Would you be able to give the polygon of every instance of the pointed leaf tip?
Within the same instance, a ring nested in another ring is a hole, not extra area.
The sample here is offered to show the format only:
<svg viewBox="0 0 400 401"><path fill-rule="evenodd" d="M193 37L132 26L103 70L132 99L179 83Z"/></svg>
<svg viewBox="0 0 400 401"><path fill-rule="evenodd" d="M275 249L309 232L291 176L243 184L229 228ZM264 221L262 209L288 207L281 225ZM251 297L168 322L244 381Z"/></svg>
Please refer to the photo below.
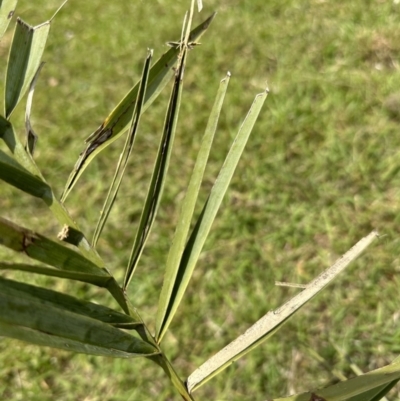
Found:
<svg viewBox="0 0 400 401"><path fill-rule="evenodd" d="M8 119L15 108L27 90L39 67L47 39L51 23L47 21L40 25L33 27L23 21L18 17L10 51L6 74L5 107L6 118Z"/></svg>
<svg viewBox="0 0 400 401"><path fill-rule="evenodd" d="M130 117L134 107L140 83L140 80L126 95L104 121L98 129L86 140L87 146L81 154L72 171L68 179L61 197L61 202L63 203L86 168L97 155L125 132L130 122ZM146 110L167 84L171 78L175 77L175 72L173 68L178 59L180 49L176 42L170 42L173 43L172 48L163 55L152 67L149 76L149 80L148 84L142 112ZM205 32L217 13L213 14L190 32L189 42L196 42Z"/></svg>

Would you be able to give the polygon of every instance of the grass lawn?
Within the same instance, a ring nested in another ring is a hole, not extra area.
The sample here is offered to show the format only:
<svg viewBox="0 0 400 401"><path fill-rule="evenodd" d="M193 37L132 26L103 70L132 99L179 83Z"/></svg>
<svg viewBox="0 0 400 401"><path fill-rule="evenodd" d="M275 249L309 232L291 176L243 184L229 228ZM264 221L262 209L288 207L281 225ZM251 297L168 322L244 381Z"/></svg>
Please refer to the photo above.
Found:
<svg viewBox="0 0 400 401"><path fill-rule="evenodd" d="M164 349L184 379L201 363L247 329L257 319L297 293L298 289L275 287L275 281L307 283L374 228L383 236L357 261L273 337L194 393L197 400L264 400L321 387L355 375L353 365L365 372L388 364L400 350L400 151L400 2L385 0L354 0L347 2L319 0L204 0L204 9L196 23L217 9L217 17L199 45L189 54L180 120L166 189L151 237L129 291L132 302L153 329L165 261L186 186L220 79L230 70L232 76L201 197L204 202L232 140L256 93L269 87L270 94L248 144L208 240L183 303L165 338ZM154 48L155 60L167 50L165 42L179 39L181 22L190 1L70 1L53 21L44 59L46 63L36 88L33 109L33 126L40 137L35 159L59 196L87 136L93 132L134 83L138 80L147 48ZM0 338L0 398L4 400L58 401L102 401L171 400L180 399L160 369L145 359L121 360L74 354ZM167 89L143 117L140 131L120 196L97 248L112 272L121 280L130 252L164 119ZM96 159L81 178L65 204L86 234L91 237L123 143L120 139ZM60 227L42 203L0 182L0 215L54 238ZM80 283L32 277L7 272L2 275L55 288L81 298L116 306L105 292ZM61 0L20 0L16 13L33 26L49 19ZM0 44L0 73L3 77L12 31L11 26ZM24 104L17 109L12 119L23 135ZM18 260L16 255L0 247L0 258ZM400 400L399 385L388 394L389 400Z"/></svg>

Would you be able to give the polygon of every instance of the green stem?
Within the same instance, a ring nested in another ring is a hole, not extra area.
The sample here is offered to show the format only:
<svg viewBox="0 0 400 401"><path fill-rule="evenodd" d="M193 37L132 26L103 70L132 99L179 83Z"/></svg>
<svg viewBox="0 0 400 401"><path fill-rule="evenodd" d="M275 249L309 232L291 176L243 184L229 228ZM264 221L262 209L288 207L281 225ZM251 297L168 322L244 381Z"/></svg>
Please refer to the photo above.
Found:
<svg viewBox="0 0 400 401"><path fill-rule="evenodd" d="M155 346L159 350L160 354L152 356L146 357L155 363L162 368L170 380L173 385L177 390L185 401L194 401L194 398L189 393L187 388L185 384L178 375L170 362L161 349L159 345L149 331L146 325L143 322L143 326L136 329L136 330L142 339L143 340Z"/></svg>

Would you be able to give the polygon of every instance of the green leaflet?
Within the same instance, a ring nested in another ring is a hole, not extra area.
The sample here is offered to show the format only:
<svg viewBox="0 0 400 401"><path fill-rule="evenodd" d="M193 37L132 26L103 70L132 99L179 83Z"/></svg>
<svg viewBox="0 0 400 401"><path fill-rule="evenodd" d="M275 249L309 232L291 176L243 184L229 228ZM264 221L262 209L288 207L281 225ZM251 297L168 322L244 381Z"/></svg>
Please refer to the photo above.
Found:
<svg viewBox="0 0 400 401"><path fill-rule="evenodd" d="M0 336L7 336L39 345L49 346L88 354L128 358L143 356L155 355L160 352L153 346L105 322L93 317L97 315L104 320L106 311L103 307L98 308L55 292L8 280L0 279L0 307L2 311L0 318ZM114 313L109 319L121 323L130 323Z"/></svg>
<svg viewBox="0 0 400 401"><path fill-rule="evenodd" d="M75 165L68 179L61 197L61 202L64 202L73 187L83 172L90 163L100 152L123 134L127 128L131 118L139 88L139 81L121 101L100 126L86 141L87 145ZM143 112L148 108L174 75L173 68L178 59L180 49L179 42L160 58L151 69L149 75L147 88L142 111ZM215 12L207 19L197 27L191 31L189 38L190 42L194 42L200 38L207 29L215 16Z"/></svg>
<svg viewBox="0 0 400 401"><path fill-rule="evenodd" d="M67 211L54 195L51 189L45 181L31 156L22 145L15 133L11 123L0 116L0 135L15 156L15 160L0 151L0 176L20 189L43 199L60 223L64 224L63 228L59 235L59 239L72 244L78 246L83 256L76 253L82 260L83 265L91 269L95 266L101 269L96 271L88 270L78 271L76 277L71 274L59 274L56 276L89 282L102 286L106 286L103 278L110 278L106 287L126 313L138 316L134 308L130 306L129 302L113 277L112 278L104 268L104 262L90 245L76 224L69 215ZM3 244L17 251L23 251L26 244L25 231L31 236L30 231L4 220L0 220L0 242L3 235L6 239ZM38 259L53 266L51 252L47 256L42 254L45 259ZM57 246L50 246L47 251L56 249L60 244L52 242ZM30 248L35 251L36 247Z"/></svg>
<svg viewBox="0 0 400 401"><path fill-rule="evenodd" d="M89 259L100 267L104 267L104 263L97 253L91 246L75 222L69 215L66 209L58 200L51 189L45 181L40 171L31 156L21 143L13 128L12 124L0 115L0 136L14 155L15 161L3 152L0 153L0 158L2 165L6 170L0 172L1 178L20 189L33 195L41 198L46 204L61 224L68 226L69 235L63 238L63 240L77 246L85 257ZM11 176L13 171L16 173L19 178ZM32 176L27 177L28 171ZM25 173L25 178L21 181ZM15 168L21 171L13 170Z"/></svg>
<svg viewBox="0 0 400 401"><path fill-rule="evenodd" d="M1 1L0 2L0 41L4 34L13 16L16 5L18 0L3 0Z"/></svg>
<svg viewBox="0 0 400 401"><path fill-rule="evenodd" d="M0 278L0 288L3 292L3 287L12 288L34 297L38 300L45 302L49 302L56 307L93 318L112 325L116 327L126 328L132 328L142 323L141 322L128 315L120 313L114 310L104 306L90 302L80 300L72 296L51 290L38 287L27 284ZM25 270L19 268L24 266L29 267L29 265L17 264L9 264L0 262L0 269L7 269L11 267L20 270ZM31 266L33 269L39 266Z"/></svg>
<svg viewBox="0 0 400 401"><path fill-rule="evenodd" d="M137 266L155 219L157 213L163 190L169 165L170 157L174 141L176 126L179 114L180 105L183 82L183 78L187 49L183 48L180 58L180 64L178 68L167 111L164 125L163 132L158 150L149 188L147 193L138 228L134 241L124 280L123 288L126 289L130 282Z"/></svg>
<svg viewBox="0 0 400 401"><path fill-rule="evenodd" d="M340 273L355 259L378 237L378 233L373 230L368 236L364 237L330 267L324 271L307 285L305 289L277 309L269 312L260 319L243 334L237 338L209 359L194 372L190 376L187 381L188 390L191 392L195 390L207 381L257 346L271 336L285 323L300 310L302 306L316 295ZM288 398L287 401L292 400L299 400L296 398ZM334 400L329 397L329 401Z"/></svg>
<svg viewBox="0 0 400 401"><path fill-rule="evenodd" d="M17 18L17 22L11 47L7 67L5 91L5 115L7 120L27 90L39 67L47 39L50 27L50 21L47 21L42 24L35 27L30 26L19 18Z"/></svg>
<svg viewBox="0 0 400 401"><path fill-rule="evenodd" d="M162 309L158 312L156 333L157 341L160 342L167 329L187 287L202 249L222 201L243 151L255 123L267 96L267 90L266 92L257 95L231 147L214 185L200 215L187 243L181 259L172 291L169 296L161 300L160 305L164 310L164 318ZM168 310L165 309L168 302ZM164 292L163 296L168 295Z"/></svg>
<svg viewBox="0 0 400 401"><path fill-rule="evenodd" d="M18 17L8 59L5 86L5 115L7 120L19 102L26 92L34 77L38 70L49 33L51 21L68 0L65 0L53 15L51 19L37 26L33 27L26 23ZM0 6L0 37L7 26L16 4L16 0L2 0ZM4 21L6 17L8 21Z"/></svg>
<svg viewBox="0 0 400 401"><path fill-rule="evenodd" d="M1 217L0 218L0 244L9 248L17 252L22 252L31 258L50 265L62 270L73 271L111 278L109 274L104 268L100 268L95 264L77 252L28 229L19 226ZM68 235L68 229L59 235Z"/></svg>
<svg viewBox="0 0 400 401"><path fill-rule="evenodd" d="M129 130L123 150L120 156L119 161L102 210L100 213L100 217L94 233L93 242L93 246L95 247L103 229L113 205L116 199L129 158L130 157L138 128L144 99L146 90L151 59L152 59L153 51L149 50L145 61L140 84L139 91L132 117L131 126Z"/></svg>
<svg viewBox="0 0 400 401"><path fill-rule="evenodd" d="M53 268L47 266L33 265L21 263L12 263L0 262L0 270L14 270L21 271L54 277L67 279L79 281L92 284L101 287L109 287L111 279L107 276L101 276L85 272L64 270Z"/></svg>
<svg viewBox="0 0 400 401"><path fill-rule="evenodd" d="M196 162L182 206L174 238L168 256L163 286L160 296L156 324L156 338L160 338L159 337L172 319L182 297L175 297L173 290L175 286L179 288L182 295L187 286L188 282L182 282L179 274L179 267L186 242L193 214L204 172L208 159L219 117L230 78L230 73L221 82L202 141Z"/></svg>
<svg viewBox="0 0 400 401"><path fill-rule="evenodd" d="M382 368L374 370L354 378L346 380L322 389L295 395L288 397L274 399L274 401L315 401L319 400L336 401L378 401L386 392L380 392L384 387L388 391L394 383L400 379L400 363L397 359L390 364Z"/></svg>

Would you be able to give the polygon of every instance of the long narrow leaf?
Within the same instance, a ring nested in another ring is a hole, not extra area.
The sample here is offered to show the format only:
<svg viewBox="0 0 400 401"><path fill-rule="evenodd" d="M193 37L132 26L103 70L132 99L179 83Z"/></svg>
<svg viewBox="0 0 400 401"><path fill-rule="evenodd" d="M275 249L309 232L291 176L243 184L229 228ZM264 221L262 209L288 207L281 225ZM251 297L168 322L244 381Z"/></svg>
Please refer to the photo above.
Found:
<svg viewBox="0 0 400 401"><path fill-rule="evenodd" d="M130 282L137 266L155 219L162 194L168 169L171 152L174 140L176 125L178 119L182 89L182 82L187 49L183 48L181 55L181 63L177 71L167 111L163 132L158 151L155 164L152 175L150 185L146 197L137 232L135 238L127 268L125 276L123 288L126 289Z"/></svg>
<svg viewBox="0 0 400 401"><path fill-rule="evenodd" d="M112 325L115 327L120 327L126 329L134 328L143 322L134 319L130 316L116 311L107 307L90 302L80 300L72 296L55 291L11 280L0 278L0 289L2 292L6 292L11 289L25 293L28 296L32 296L44 303L48 302L55 307L93 318ZM7 264L3 263L0 263L0 269L7 268ZM16 263L14 267L19 267ZM33 268L38 266L30 266Z"/></svg>
<svg viewBox="0 0 400 401"><path fill-rule="evenodd" d="M110 114L96 131L86 140L87 144L86 148L81 154L68 179L61 198L63 203L83 172L90 163L101 151L124 133L128 126L136 100L139 87L138 82L128 93ZM162 56L151 69L149 76L147 89L142 111L143 112L148 108L174 75L174 66L177 62L180 50L179 45L172 47L169 51ZM200 38L207 29L215 16L215 12L207 19L192 31L190 35L190 41L194 42Z"/></svg>
<svg viewBox="0 0 400 401"><path fill-rule="evenodd" d="M92 262L73 250L30 230L17 225L5 219L0 217L0 244L18 252L24 253L31 258L63 270L74 272L74 271L94 275L105 277L111 277L105 269L101 269Z"/></svg>
<svg viewBox="0 0 400 401"><path fill-rule="evenodd" d="M129 157L130 157L138 128L146 90L151 59L154 51L150 50L145 61L137 99L133 113L132 118L131 126L129 130L123 150L120 156L118 165L106 199L102 210L100 214L100 218L96 227L93 240L93 245L95 247L100 236L116 198L118 192L125 172Z"/></svg>
<svg viewBox="0 0 400 401"><path fill-rule="evenodd" d="M352 401L356 400L371 401L378 401L380 398L368 398L375 389L383 388L385 386L389 390L389 386L400 379L400 360L397 359L390 364L382 368L374 370L363 375L337 383L337 384L319 390L315 390L311 393L309 392L295 395L288 397L278 398L273 401L308 401L312 400L343 401ZM310 396L314 394L313 398Z"/></svg>
<svg viewBox="0 0 400 401"><path fill-rule="evenodd" d="M158 355L147 357L151 360L156 363L161 367L162 367L164 371L180 394L185 401L195 401L191 395L188 391L185 385L180 378L167 358L162 354Z"/></svg>
<svg viewBox="0 0 400 401"><path fill-rule="evenodd" d="M12 263L0 262L0 270L9 270L22 271L37 274L53 277L68 279L79 281L92 284L101 287L108 287L110 280L110 278L106 276L101 276L83 272L76 271L62 270L45 266L32 265L28 264L20 263Z"/></svg>
<svg viewBox="0 0 400 401"><path fill-rule="evenodd" d="M179 304L190 279L204 244L232 177L243 151L252 130L267 96L267 90L266 92L257 95L231 147L224 163L197 222L192 232L183 254L172 291L169 296L168 302L171 309L167 310L165 314L165 318L159 321L160 326L157 326L158 342L160 342L167 329L175 311Z"/></svg>
<svg viewBox="0 0 400 401"><path fill-rule="evenodd" d="M366 391L347 399L347 401L388 401L388 400L385 396L393 387L399 380L400 379L397 379L393 381Z"/></svg>
<svg viewBox="0 0 400 401"><path fill-rule="evenodd" d="M4 34L11 20L15 10L16 5L18 0L4 0L0 1L0 41Z"/></svg>
<svg viewBox="0 0 400 401"><path fill-rule="evenodd" d="M306 289L301 292L277 309L269 312L252 326L244 333L208 360L195 371L190 376L187 381L187 385L190 392L195 390L211 378L235 361L253 349L273 334L298 311L301 307L318 293L340 273L370 245L378 236L377 232L373 231L367 236L363 238L331 266L308 284ZM330 401L334 399L329 398Z"/></svg>
<svg viewBox="0 0 400 401"><path fill-rule="evenodd" d="M23 291L11 286L9 281L3 279L0 294L0 307L2 311L0 318L0 336L7 336L38 345L55 347L76 352L98 355L127 358L148 356L160 353L157 348L111 325L84 314L76 313L82 309L75 304L72 311L68 309L66 304L61 305L52 301L52 295L47 298L45 293L40 293L45 298L36 296L37 291L35 287L26 285Z"/></svg>
<svg viewBox="0 0 400 401"><path fill-rule="evenodd" d="M156 339L158 339L168 325L174 315L188 283L186 282L181 282L179 288L179 293L174 297L171 295L178 279L178 270L190 227L191 222L200 187L209 155L220 114L230 77L230 73L222 80L211 112L205 132L184 200L182 204L181 210L173 242L168 256L163 286L160 296L156 324Z"/></svg>
<svg viewBox="0 0 400 401"><path fill-rule="evenodd" d="M11 123L0 116L0 136L14 155L16 162L14 163L10 162L10 158L6 159L3 151L1 155L2 160L12 166L22 167L38 179L43 180L42 184L38 184L40 192L41 187L46 188L45 196L40 196L61 224L68 227L69 235L64 236L63 240L72 244L78 246L83 255L100 267L105 266L103 261L92 247L83 234L74 220L70 216L67 211L54 194L52 190L48 191L49 187L31 156L24 147L17 136ZM19 189L26 191L22 182L20 183ZM31 187L29 190L33 190Z"/></svg>
<svg viewBox="0 0 400 401"><path fill-rule="evenodd" d="M55 13L51 19L37 26L33 27L23 21L18 17L17 20L8 60L7 67L5 87L5 115L7 120L19 102L26 92L34 77L38 70L47 40L50 28L51 21L68 0L65 0ZM5 11L9 8L8 19L11 17L16 2L10 1L5 1ZM0 24L5 25L4 16L0 11ZM0 1L0 7L2 8L3 1ZM0 25L0 38L2 34Z"/></svg>
<svg viewBox="0 0 400 401"><path fill-rule="evenodd" d="M18 17L10 52L9 59L7 66L5 93L5 113L7 120L20 100L27 90L40 64L50 28L50 21L47 21L40 25L33 27L24 22Z"/></svg>

